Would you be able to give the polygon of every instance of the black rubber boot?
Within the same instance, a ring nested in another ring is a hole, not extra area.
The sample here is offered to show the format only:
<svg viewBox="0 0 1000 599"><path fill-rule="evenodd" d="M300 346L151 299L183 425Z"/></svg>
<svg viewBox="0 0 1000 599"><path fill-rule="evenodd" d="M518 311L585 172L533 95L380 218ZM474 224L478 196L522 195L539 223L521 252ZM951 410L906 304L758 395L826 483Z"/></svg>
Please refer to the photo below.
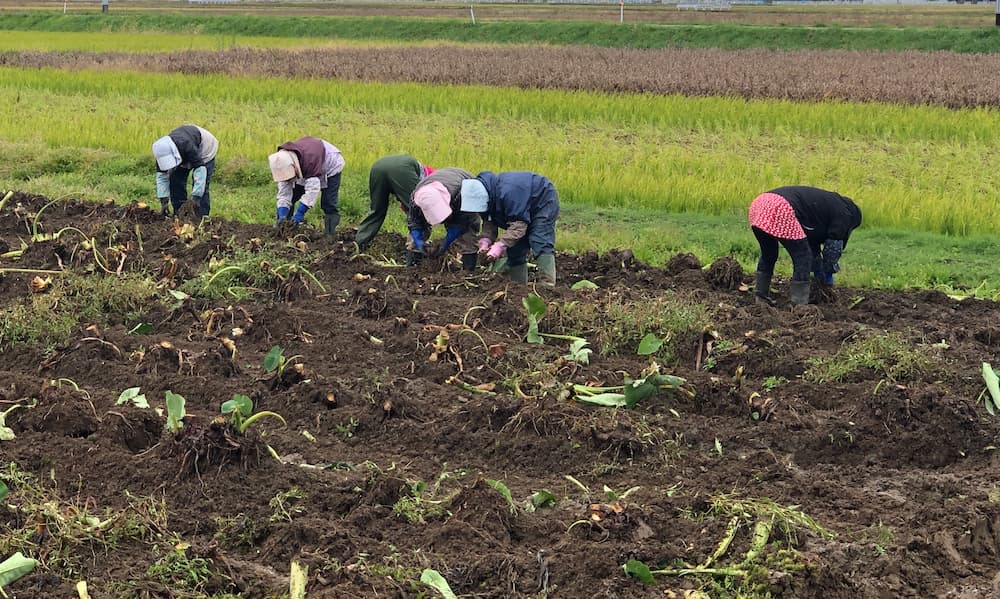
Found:
<svg viewBox="0 0 1000 599"><path fill-rule="evenodd" d="M513 265L508 267L508 273L510 280L516 283L525 284L528 282L527 264Z"/></svg>
<svg viewBox="0 0 1000 599"><path fill-rule="evenodd" d="M549 287L555 287L556 281L556 267L554 254L542 254L536 258L537 273L536 278L539 284Z"/></svg>
<svg viewBox="0 0 1000 599"><path fill-rule="evenodd" d="M810 282L808 281L791 281L789 287L789 297L792 304L799 305L804 305L809 303L810 289Z"/></svg>
<svg viewBox="0 0 1000 599"><path fill-rule="evenodd" d="M324 235L329 238L333 238L340 221L340 216L338 212L333 214L324 214Z"/></svg>
<svg viewBox="0 0 1000 599"><path fill-rule="evenodd" d="M478 259L478 253L467 253L461 255L461 258L463 270L472 272L476 270Z"/></svg>
<svg viewBox="0 0 1000 599"><path fill-rule="evenodd" d="M770 286L773 274L756 271L755 288L755 302L759 304L771 305L772 307L775 303L770 295Z"/></svg>

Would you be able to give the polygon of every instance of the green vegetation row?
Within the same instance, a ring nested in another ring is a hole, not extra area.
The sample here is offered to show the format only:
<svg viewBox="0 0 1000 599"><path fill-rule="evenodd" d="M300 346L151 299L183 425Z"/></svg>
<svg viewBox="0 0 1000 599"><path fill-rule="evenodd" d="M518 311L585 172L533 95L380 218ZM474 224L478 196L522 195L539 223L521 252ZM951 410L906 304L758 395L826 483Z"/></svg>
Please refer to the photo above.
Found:
<svg viewBox="0 0 1000 599"><path fill-rule="evenodd" d="M212 50L216 51L240 47L265 48L300 48L322 46L332 44L329 40L322 38L292 38L234 35L194 35L190 33L172 32L119 33L111 34L104 32L50 32L28 31L5 31L0 38L0 50L38 51L57 52L69 51L100 52L150 53L184 50ZM361 42L337 41L338 47Z"/></svg>
<svg viewBox="0 0 1000 599"><path fill-rule="evenodd" d="M149 144L181 122L195 121L213 131L223 143L214 188L227 199L217 208L239 218L259 219L270 212L271 183L265 157L281 142L308 134L327 138L342 150L347 161L345 194L365 195L368 166L381 155L407 151L436 166L454 165L473 170L534 170L553 178L565 203L602 207L625 207L718 215L741 215L756 193L785 184L811 184L838 190L856 199L864 210L866 225L963 235L1000 232L1000 206L989 200L1000 195L1000 176L987 162L1000 146L998 114L988 109L952 111L941 108L650 96L446 86L102 72L0 69L0 100L9 108L0 114L0 139L21 149L0 167L0 176L23 181L93 170L97 179L79 181L83 196L111 195L126 200L151 197Z"/></svg>
<svg viewBox="0 0 1000 599"><path fill-rule="evenodd" d="M470 43L537 43L637 48L658 48L673 47L739 49L753 48L953 51L971 53L995 53L1000 51L1000 31L985 21L982 29L962 28L829 27L676 24L623 24L580 21L480 21L475 25L466 20L386 17L379 18L318 16L156 14L55 14L48 12L0 13L0 30L82 32L89 31L170 32L233 36L289 37L321 37L329 39L362 40L382 39L412 42L434 40Z"/></svg>

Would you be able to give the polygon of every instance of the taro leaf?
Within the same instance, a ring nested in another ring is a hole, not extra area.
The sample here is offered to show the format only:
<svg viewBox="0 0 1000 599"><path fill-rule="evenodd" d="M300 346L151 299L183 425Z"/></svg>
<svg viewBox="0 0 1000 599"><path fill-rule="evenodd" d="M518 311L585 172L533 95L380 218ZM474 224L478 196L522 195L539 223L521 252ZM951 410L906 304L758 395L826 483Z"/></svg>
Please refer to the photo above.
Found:
<svg viewBox="0 0 1000 599"><path fill-rule="evenodd" d="M630 408L643 399L647 398L656 394L658 388L650 379L654 377L652 376L641 379L633 380L626 378L624 388L624 394L625 398L624 405Z"/></svg>
<svg viewBox="0 0 1000 599"><path fill-rule="evenodd" d="M585 365L589 364L589 357L592 352L591 348L585 348L588 343L585 339L580 338L572 341L570 348L570 353L563 357L566 359L576 363Z"/></svg>
<svg viewBox="0 0 1000 599"><path fill-rule="evenodd" d="M990 415L995 415L997 405L1000 405L1000 379L994 371L989 363L983 362L982 367L983 375L990 397L984 399L984 404L987 410Z"/></svg>
<svg viewBox="0 0 1000 599"><path fill-rule="evenodd" d="M24 557L20 551L11 556L0 564L0 589L17 580L34 569L38 562L33 559Z"/></svg>
<svg viewBox="0 0 1000 599"><path fill-rule="evenodd" d="M420 578L420 582L437 590L444 599L458 599L451 589L448 583L440 573L432 569L424 569Z"/></svg>
<svg viewBox="0 0 1000 599"><path fill-rule="evenodd" d="M169 390L165 391L167 411L167 426L170 431L176 434L183 428L183 419L185 415L185 399L184 397Z"/></svg>
<svg viewBox="0 0 1000 599"><path fill-rule="evenodd" d="M234 394L232 398L221 405L221 412L224 414L228 414L238 410L239 414L245 417L251 414L253 410L253 402L248 396L239 394Z"/></svg>
<svg viewBox="0 0 1000 599"><path fill-rule="evenodd" d="M8 495L9 491L7 486L4 482L0 481L0 501L1 501Z"/></svg>
<svg viewBox="0 0 1000 599"><path fill-rule="evenodd" d="M639 344L637 352L638 355L650 355L656 353L663 346L663 340L653 333L647 333L642 339Z"/></svg>
<svg viewBox="0 0 1000 599"><path fill-rule="evenodd" d="M489 486L496 490L504 497L508 504L509 509L512 514L516 513L517 509L516 505L514 502L510 489L500 480L487 479L486 481Z"/></svg>
<svg viewBox="0 0 1000 599"><path fill-rule="evenodd" d="M532 293L521 300L527 311L528 324L529 326L526 341L530 343L542 344L544 341L538 330L538 320L546 313L546 306L543 299L535 293Z"/></svg>
<svg viewBox="0 0 1000 599"><path fill-rule="evenodd" d="M279 366L282 360L284 349L277 345L272 347L270 351L266 355L264 359L264 368L266 372L274 372Z"/></svg>
<svg viewBox="0 0 1000 599"><path fill-rule="evenodd" d="M593 289L597 289L600 287L598 285L588 280L584 279L575 283L571 286L571 290Z"/></svg>
<svg viewBox="0 0 1000 599"><path fill-rule="evenodd" d="M550 507L554 505L556 501L556 496L548 490L542 489L532 494L529 498L529 502L532 511L539 508Z"/></svg>
<svg viewBox="0 0 1000 599"><path fill-rule="evenodd" d="M151 333L154 327L149 323L140 323L128 331L128 334L145 335Z"/></svg>
<svg viewBox="0 0 1000 599"><path fill-rule="evenodd" d="M141 409L150 408L145 394L140 393L140 387L131 387L133 388L128 388L123 391L116 402L116 405L121 405L130 402Z"/></svg>
<svg viewBox="0 0 1000 599"><path fill-rule="evenodd" d="M626 406L626 395L621 393L600 393L592 395L577 395L573 397L578 401L608 407L621 407Z"/></svg>
<svg viewBox="0 0 1000 599"><path fill-rule="evenodd" d="M636 577L641 582L647 584L655 584L655 579L652 574L650 568L640 560L630 559L624 564L623 568L626 574Z"/></svg>

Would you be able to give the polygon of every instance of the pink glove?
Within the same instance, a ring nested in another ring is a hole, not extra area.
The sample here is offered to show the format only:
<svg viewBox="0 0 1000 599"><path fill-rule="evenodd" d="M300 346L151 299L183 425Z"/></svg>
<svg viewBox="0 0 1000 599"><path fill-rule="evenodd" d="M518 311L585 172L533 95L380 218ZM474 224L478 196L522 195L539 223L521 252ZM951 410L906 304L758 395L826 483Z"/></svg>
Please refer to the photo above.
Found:
<svg viewBox="0 0 1000 599"><path fill-rule="evenodd" d="M484 237L479 239L478 244L478 251L481 253L487 252L491 246L491 242L489 238Z"/></svg>
<svg viewBox="0 0 1000 599"><path fill-rule="evenodd" d="M506 249L506 245L502 242L498 241L492 245L487 253L487 257L492 260L495 260L502 256Z"/></svg>

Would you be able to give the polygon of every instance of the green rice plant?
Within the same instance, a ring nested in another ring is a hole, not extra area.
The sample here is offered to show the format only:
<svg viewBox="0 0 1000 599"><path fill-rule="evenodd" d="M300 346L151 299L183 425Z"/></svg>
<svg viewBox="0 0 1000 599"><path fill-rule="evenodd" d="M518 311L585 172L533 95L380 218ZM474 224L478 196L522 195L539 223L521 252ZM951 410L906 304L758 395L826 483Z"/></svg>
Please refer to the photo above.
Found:
<svg viewBox="0 0 1000 599"><path fill-rule="evenodd" d="M106 14L9 11L0 16L0 29L66 32L100 32L105 35L123 32L154 36L176 31L191 37L206 36L218 45L234 45L244 36L372 40L379 39L410 41L441 40L470 43L534 43L646 48L679 47L740 49L745 48L815 49L826 48L896 50L933 50L987 53L996 52L998 35L994 31L968 27L941 27L948 14L935 10L932 27L866 26L873 20L871 7L858 7L864 26L841 27L803 26L791 22L795 8L768 8L776 13L774 24L734 24L674 23L667 27L660 23L608 23L605 15L593 20L565 19L491 19L488 26L470 27L467 19L444 18L418 19L381 15L377 18L358 16L255 14L214 15L210 20L197 12ZM887 20L895 26L901 20L908 24L913 23L913 14ZM201 47L203 42L191 41L192 46ZM529 5L518 10L530 14Z"/></svg>
<svg viewBox="0 0 1000 599"><path fill-rule="evenodd" d="M807 359L808 367L802 376L804 380L815 383L842 382L859 372L870 371L876 376L892 382L910 380L922 375L932 376L943 367L939 360L933 355L931 347L914 345L900 332L885 332L865 331L848 339L835 354Z"/></svg>
<svg viewBox="0 0 1000 599"><path fill-rule="evenodd" d="M227 144L215 177L221 192L241 188L219 208L221 214L265 218L274 206L258 198L271 194L264 158L286 134L282 119L294 108L306 118L336 109L341 116L335 130L315 132L334 140L350 159L343 180L345 210L364 205L367 165L391 150L384 140L395 139L429 161L504 171L529 165L553 179L567 205L640 208L719 215L741 214L755 194L788 180L817 181L858 199L865 211L865 226L890 226L965 235L998 230L1000 207L983 206L981 196L1000 190L1000 175L981 169L963 150L972 144L987 152L1000 144L990 111L835 102L798 102L644 95L615 95L549 90L506 90L500 95L491 88L302 80L291 86L278 79L132 73L75 72L71 79L56 69L2 69L0 99L16 113L0 125L0 136L8 143L43 143L73 153L97 151L130 160L148 154L149 129L170 130L186 112L190 91L197 88L202 117ZM35 168L32 182L43 188L57 179L87 184L73 187L102 198L107 177L81 174L86 163L63 175ZM122 123L120 135L108 137L103 124L118 117L119 97L133 105L134 118ZM256 165L257 179L249 186L228 163ZM487 138L495 141L487 146L453 140ZM642 156L644 160L608 161L606 156ZM255 122L253 137L247 134L247 122ZM542 146L532 142L540 136L548 141Z"/></svg>

